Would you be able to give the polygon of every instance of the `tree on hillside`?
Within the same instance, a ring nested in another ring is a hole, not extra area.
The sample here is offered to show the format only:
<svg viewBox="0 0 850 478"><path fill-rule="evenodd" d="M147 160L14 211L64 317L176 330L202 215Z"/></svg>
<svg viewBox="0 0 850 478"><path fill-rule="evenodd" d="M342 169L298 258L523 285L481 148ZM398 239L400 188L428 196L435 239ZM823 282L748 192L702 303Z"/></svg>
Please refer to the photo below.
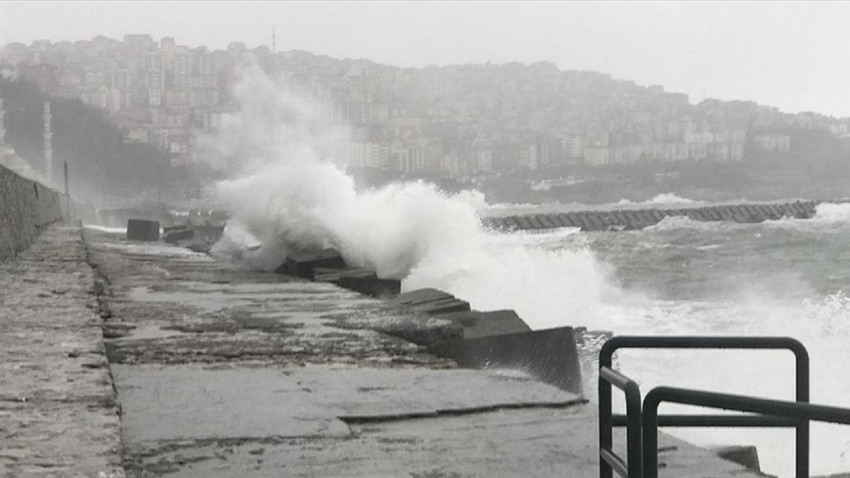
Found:
<svg viewBox="0 0 850 478"><path fill-rule="evenodd" d="M37 170L43 170L43 103L50 99L52 114L54 172L60 170L58 165L68 161L72 188L75 195L89 198L108 196L131 197L157 188L163 177L169 175L168 156L166 152L148 145L125 143L120 131L106 120L101 112L75 99L47 98L36 86L26 82L0 79L0 95L4 100L7 112L6 117L7 141Z"/></svg>

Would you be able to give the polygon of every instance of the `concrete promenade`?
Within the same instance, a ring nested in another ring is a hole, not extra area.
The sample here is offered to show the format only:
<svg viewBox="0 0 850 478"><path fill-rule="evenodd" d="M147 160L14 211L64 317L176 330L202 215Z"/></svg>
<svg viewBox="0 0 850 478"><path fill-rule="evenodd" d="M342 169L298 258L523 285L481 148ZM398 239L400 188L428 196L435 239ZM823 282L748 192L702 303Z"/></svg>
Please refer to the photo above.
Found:
<svg viewBox="0 0 850 478"><path fill-rule="evenodd" d="M101 332L102 321L97 312L94 274L86 259L79 229L54 227L41 234L33 245L13 260L0 263L0 476L103 477L122 477L119 410L112 384Z"/></svg>
<svg viewBox="0 0 850 478"><path fill-rule="evenodd" d="M452 323L403 310L329 284L305 282L274 274L254 272L170 245L127 242L121 235L86 229L84 243L79 229L57 228L47 230L27 252L2 266L0 425L0 476L36 476L315 477L553 477L590 478L598 476L595 407L579 397L515 371L459 369L453 362L429 355L422 344L457 333ZM665 435L661 438L662 477L760 477L707 451Z"/></svg>

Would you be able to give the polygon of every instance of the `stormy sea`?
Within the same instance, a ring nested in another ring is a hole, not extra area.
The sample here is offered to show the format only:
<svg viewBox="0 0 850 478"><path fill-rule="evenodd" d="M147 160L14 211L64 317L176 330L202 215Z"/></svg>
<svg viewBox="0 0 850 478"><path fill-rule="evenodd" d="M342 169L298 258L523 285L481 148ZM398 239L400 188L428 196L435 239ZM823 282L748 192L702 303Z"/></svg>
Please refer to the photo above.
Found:
<svg viewBox="0 0 850 478"><path fill-rule="evenodd" d="M850 406L850 382L845 369L850 360L850 267L850 204L822 204L813 219L785 219L755 224L692 221L686 218L667 218L658 225L635 231L585 233L570 229L489 235L487 247L498 254L540 257L516 278L509 267L494 270L506 279L492 278L492 283L504 283L504 287L489 290L449 279L442 287L453 288L485 307L513 306L535 329L567 324L607 330L617 334L791 336L805 344L811 357L811 402L846 407ZM638 382L644 392L659 384L789 400L794 400L794 356L787 351L619 351L619 369ZM763 472L793 477L795 445L793 429L681 429L664 430L703 446L742 444L757 445ZM811 470L813 475L850 471L850 429L836 425L812 423ZM667 407L661 411L701 412L705 410ZM594 377L586 377L585 388L592 393ZM528 208L503 206L499 209L527 212ZM671 197L670 206L692 201Z"/></svg>
<svg viewBox="0 0 850 478"><path fill-rule="evenodd" d="M236 87L241 112L223 122L221 135L213 139L230 160L230 178L215 185L214 197L232 214L222 239L212 253L243 257L252 267L274 269L289 251L332 246L340 251L348 264L376 270L380 277L402 279L402 290L436 287L468 301L477 310L514 309L533 329L572 326L623 334L792 336L804 343L811 355L811 401L824 404L850 407L850 379L845 371L850 358L850 204L821 204L814 219L785 219L755 224L698 222L674 216L644 230L588 233L569 228L529 232L492 231L482 227L482 216L570 211L582 205L490 205L475 191L447 195L427 182L394 183L380 188L359 189L337 156L340 142L347 141L345 127L332 122L322 108L294 89L250 70ZM622 351L618 357L622 372L637 380L645 391L660 384L794 400L794 363L792 353L771 351ZM701 445L756 444L764 472L786 476L793 474L794 433L791 429L683 429L667 431ZM814 475L850 471L850 427L812 424L811 470ZM662 207L695 202L668 194L659 196L644 207ZM589 373L585 389L592 395L594 377Z"/></svg>

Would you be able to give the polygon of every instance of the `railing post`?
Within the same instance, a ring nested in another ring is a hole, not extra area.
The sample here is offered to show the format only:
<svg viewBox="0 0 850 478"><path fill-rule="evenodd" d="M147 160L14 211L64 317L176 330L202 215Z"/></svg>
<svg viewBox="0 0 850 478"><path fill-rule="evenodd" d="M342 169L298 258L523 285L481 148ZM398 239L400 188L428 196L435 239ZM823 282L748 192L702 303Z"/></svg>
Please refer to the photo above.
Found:
<svg viewBox="0 0 850 478"><path fill-rule="evenodd" d="M643 478L657 478L658 474L658 406L660 401L656 399L656 389L652 389L647 395L644 400L642 414L643 458L642 456L643 468Z"/></svg>
<svg viewBox="0 0 850 478"><path fill-rule="evenodd" d="M642 406L640 392L638 386L631 380L625 389L627 414L627 450L629 478L641 478L642 474L642 467L643 459L642 452L644 444L642 434Z"/></svg>
<svg viewBox="0 0 850 478"><path fill-rule="evenodd" d="M796 394L795 398L797 402L805 403L809 403L810 379L809 355L805 347L798 341L792 339L792 345L788 348L791 348L795 355L796 371ZM796 478L809 478L810 430L809 419L800 421L795 430L796 440Z"/></svg>
<svg viewBox="0 0 850 478"><path fill-rule="evenodd" d="M805 347L797 340L787 337L703 337L681 336L675 337L619 336L608 339L601 349L599 362L600 372L604 367L611 368L613 353L621 347L636 348L770 349L786 349L792 351L796 358L796 403L809 403L809 358ZM629 398L632 393L625 389L627 402L627 425L629 445L628 469L630 477L641 472L633 472L632 464L640 463L645 478L657 477L657 439L658 409L648 412L645 402L634 407ZM613 439L613 418L611 400L611 383L605 380L599 380L599 436L600 450L611 450ZM808 417L796 420L796 474L797 478L809 478L810 425ZM600 458L600 478L613 478L613 469L606 461ZM707 426L717 426L717 417L702 417ZM758 422L763 426L777 426L776 420L763 419ZM628 417L641 417L636 426ZM641 458L633 458L636 447ZM617 467L624 466L618 462ZM638 440L635 435L642 437Z"/></svg>
<svg viewBox="0 0 850 478"><path fill-rule="evenodd" d="M605 380L599 378L598 383L598 402L599 450L609 450L613 447L612 403L612 395L611 384ZM599 371L604 367L611 367L612 361L613 347L607 347L608 343L607 341L601 349L599 357ZM600 478L613 478L613 469L601 456L599 457L600 467L599 474Z"/></svg>

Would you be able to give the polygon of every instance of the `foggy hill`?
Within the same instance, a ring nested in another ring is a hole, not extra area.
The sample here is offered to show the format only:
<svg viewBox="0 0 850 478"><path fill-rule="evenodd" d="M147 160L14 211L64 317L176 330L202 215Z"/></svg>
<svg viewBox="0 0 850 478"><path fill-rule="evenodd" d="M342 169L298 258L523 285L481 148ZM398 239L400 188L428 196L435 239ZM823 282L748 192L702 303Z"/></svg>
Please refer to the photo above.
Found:
<svg viewBox="0 0 850 478"><path fill-rule="evenodd" d="M157 187L164 174L174 174L163 151L149 145L126 143L119 129L104 117L103 112L75 100L48 97L34 85L25 81L14 81L0 78L0 97L4 99L5 109L6 141L36 169L43 169L43 105L49 98L52 111L53 147L53 167L54 177L61 174L63 162L68 161L72 189L76 197L83 199L96 199L90 196L106 195L127 198Z"/></svg>

